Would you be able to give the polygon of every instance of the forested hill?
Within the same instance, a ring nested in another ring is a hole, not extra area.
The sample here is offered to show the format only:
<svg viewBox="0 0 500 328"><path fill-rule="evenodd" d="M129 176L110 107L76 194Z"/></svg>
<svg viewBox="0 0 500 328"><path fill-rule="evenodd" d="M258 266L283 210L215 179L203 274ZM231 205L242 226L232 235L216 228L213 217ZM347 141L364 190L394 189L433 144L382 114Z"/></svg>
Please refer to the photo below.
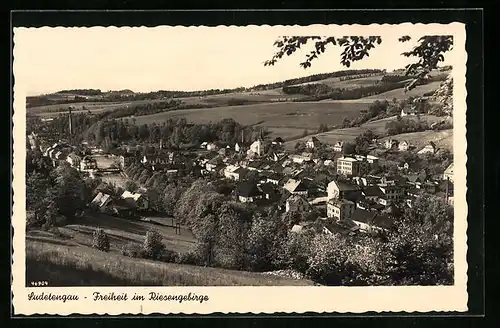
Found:
<svg viewBox="0 0 500 328"><path fill-rule="evenodd" d="M105 102L128 101L157 99L174 98L198 97L247 91L255 91L275 89L297 84L319 81L328 78L343 77L355 75L361 75L372 74L376 75L383 74L385 71L378 69L363 69L361 70L348 70L319 74L277 82L257 85L249 88L242 87L230 89L215 89L195 91L174 91L162 90L144 93L136 93L130 90L112 91L103 92L99 89L82 89L62 90L52 94L27 97L27 108L40 106L71 103L91 101L94 102Z"/></svg>

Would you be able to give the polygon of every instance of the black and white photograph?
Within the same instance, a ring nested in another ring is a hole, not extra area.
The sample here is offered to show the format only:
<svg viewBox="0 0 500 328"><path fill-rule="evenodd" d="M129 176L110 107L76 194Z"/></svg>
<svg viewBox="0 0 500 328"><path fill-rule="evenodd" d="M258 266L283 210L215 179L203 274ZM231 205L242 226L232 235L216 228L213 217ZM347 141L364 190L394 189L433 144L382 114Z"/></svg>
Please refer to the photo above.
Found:
<svg viewBox="0 0 500 328"><path fill-rule="evenodd" d="M14 246L24 247L24 252L14 252L17 285L27 300L64 300L60 306L71 306L71 295L61 296L67 290L89 291L81 306L97 308L116 307L106 300L145 300L140 312L152 302L172 297L188 286L184 300L202 304L213 293L230 293L214 287L288 287L309 293L350 292L369 295L401 289L417 293L425 292L404 287L442 287L452 307L467 306L466 278L465 77L465 30L463 24L360 25L171 27L14 28L15 122L15 171ZM148 287L142 296L113 287ZM29 305L57 311L53 302Z"/></svg>

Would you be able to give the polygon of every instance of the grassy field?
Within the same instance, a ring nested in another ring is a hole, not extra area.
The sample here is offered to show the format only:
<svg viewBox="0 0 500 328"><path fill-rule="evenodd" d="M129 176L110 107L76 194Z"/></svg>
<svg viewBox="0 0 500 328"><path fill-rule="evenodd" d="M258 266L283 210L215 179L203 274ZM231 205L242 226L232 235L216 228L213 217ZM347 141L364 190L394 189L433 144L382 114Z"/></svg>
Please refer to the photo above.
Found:
<svg viewBox="0 0 500 328"><path fill-rule="evenodd" d="M180 235L177 235L174 228L167 226L136 220L119 218L99 213L89 213L83 218L79 219L79 222L59 227L59 232L64 236L64 240L52 233L37 230L31 231L27 237L30 240L61 244L62 243L68 246L91 246L92 240L92 233L98 227L103 229L110 237L111 252L119 253L124 245L131 243L139 245L143 243L146 232L151 229L157 230L163 237L163 242L168 249L181 253L190 251L195 244L195 238L187 229L181 229ZM169 222L161 222L165 224L170 224L170 219Z"/></svg>
<svg viewBox="0 0 500 328"><path fill-rule="evenodd" d="M453 151L453 129L446 129L448 130L434 131L426 131L409 133L399 134L391 138L399 141L406 140L418 150L426 145L431 141L432 141L436 144L438 148L449 149L447 150ZM384 142L387 138L383 138L380 142Z"/></svg>
<svg viewBox="0 0 500 328"><path fill-rule="evenodd" d="M154 122L159 123L171 117L176 118L185 117L188 122L201 123L217 122L225 118L231 118L240 123L246 125L257 125L267 127L272 132L276 131L276 136L287 137L300 135L304 129L315 130L322 124L333 125L338 124L345 118L353 118L359 115L360 111L367 108L365 104L346 102L325 103L315 102L289 102L287 103L271 103L251 105L219 107L215 108L195 109L167 112L144 116L140 116L136 117L136 124L152 123Z"/></svg>
<svg viewBox="0 0 500 328"><path fill-rule="evenodd" d="M403 88L393 90L385 92L380 94L366 97L362 99L368 100L369 99L373 101L378 99L379 100L391 100L395 98L399 100L401 99L405 99L409 97L417 97L429 92L434 91L440 86L441 82L432 82L428 84L419 86L405 93Z"/></svg>
<svg viewBox="0 0 500 328"><path fill-rule="evenodd" d="M354 79L341 81L339 77L334 77L316 81L297 84L296 85L320 84L324 84L334 88L344 88L348 89L351 88L355 88L367 86L375 84L382 79L383 75L379 75L377 76L373 76Z"/></svg>
<svg viewBox="0 0 500 328"><path fill-rule="evenodd" d="M326 132L313 135L318 138L323 143L330 144L332 145L339 141L349 142L353 142L357 136L361 134L367 130L371 130L376 133L380 134L384 134L386 131L385 127L388 122L396 120L396 116L390 117L365 123L359 127L346 128L340 129L336 129ZM298 141L307 141L312 135L303 138L299 138L295 140L291 139L285 143L285 148L292 149ZM430 124L434 122L441 121L443 118L431 115L422 115L420 120L426 121ZM434 131L428 131L431 133Z"/></svg>
<svg viewBox="0 0 500 328"><path fill-rule="evenodd" d="M31 281L48 281L50 286L141 286L242 286L300 286L313 285L312 281L286 279L264 274L176 264L157 262L143 259L131 258L112 252L105 253L88 247L74 247L65 245L27 240L26 245L26 285Z"/></svg>

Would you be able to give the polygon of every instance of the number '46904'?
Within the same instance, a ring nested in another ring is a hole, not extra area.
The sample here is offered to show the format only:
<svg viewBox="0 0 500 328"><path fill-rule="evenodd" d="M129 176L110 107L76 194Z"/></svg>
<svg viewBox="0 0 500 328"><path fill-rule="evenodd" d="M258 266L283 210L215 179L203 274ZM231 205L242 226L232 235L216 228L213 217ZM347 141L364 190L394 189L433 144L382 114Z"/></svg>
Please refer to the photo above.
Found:
<svg viewBox="0 0 500 328"><path fill-rule="evenodd" d="M48 286L48 281L31 281L30 284L31 286L36 287L44 286Z"/></svg>

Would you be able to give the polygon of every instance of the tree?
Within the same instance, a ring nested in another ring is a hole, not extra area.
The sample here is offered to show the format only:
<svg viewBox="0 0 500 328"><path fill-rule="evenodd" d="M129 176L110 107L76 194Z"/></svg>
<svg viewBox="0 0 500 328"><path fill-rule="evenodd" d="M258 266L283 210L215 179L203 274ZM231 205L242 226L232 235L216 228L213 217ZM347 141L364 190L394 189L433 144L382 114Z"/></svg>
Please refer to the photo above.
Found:
<svg viewBox="0 0 500 328"><path fill-rule="evenodd" d="M103 231L105 230L98 228L100 229L96 229L93 233L93 236L92 247L105 252L109 252L110 246L108 235Z"/></svg>
<svg viewBox="0 0 500 328"><path fill-rule="evenodd" d="M135 192L138 188L138 184L131 180L127 180L124 184L124 189L128 191Z"/></svg>
<svg viewBox="0 0 500 328"><path fill-rule="evenodd" d="M314 42L314 49L310 51L305 60L299 64L305 69L311 67L311 62L316 59L325 52L327 47L331 45L335 46L337 45L343 48L340 63L344 66L349 67L352 62L361 60L366 57L368 57L371 50L382 43L382 38L379 36L346 36L339 38L331 36L326 37L316 36L283 36L274 42L274 46L278 49L271 59L264 62L264 66L272 66L285 55L290 56L310 41ZM453 49L453 37L448 35L443 36L424 36L419 39L417 45L408 51L401 54L406 57L417 57L417 61L405 67L407 76L415 76L415 78L405 86L405 91L412 89L427 76L430 71L437 68L438 64L444 60L444 54ZM405 42L411 40L410 36L401 36L398 41Z"/></svg>
<svg viewBox="0 0 500 328"><path fill-rule="evenodd" d="M143 249L144 255L148 258L158 260L161 258L163 253L165 249L165 246L162 241L163 237L157 230L151 230L146 233L143 245Z"/></svg>

